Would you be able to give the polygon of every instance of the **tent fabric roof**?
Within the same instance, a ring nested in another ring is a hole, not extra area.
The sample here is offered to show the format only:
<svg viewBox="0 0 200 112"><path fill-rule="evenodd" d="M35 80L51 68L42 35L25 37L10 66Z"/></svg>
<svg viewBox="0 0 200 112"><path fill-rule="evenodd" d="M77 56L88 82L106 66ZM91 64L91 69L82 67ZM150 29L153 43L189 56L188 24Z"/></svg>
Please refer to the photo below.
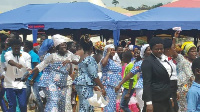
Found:
<svg viewBox="0 0 200 112"><path fill-rule="evenodd" d="M28 24L44 24L45 26L45 30L50 28L59 29L67 28L74 29L86 28L94 30L105 29L115 30L116 28L116 21L126 18L127 16L121 14L102 7L96 5L88 2L78 2L74 3L67 3L45 4L32 4L21 7L4 13L0 14L0 29L6 29L17 30L22 28L26 29Z"/></svg>
<svg viewBox="0 0 200 112"><path fill-rule="evenodd" d="M120 7L108 7L108 9L112 10L119 13L129 16L131 16L144 12L148 10L145 10L131 11L127 10Z"/></svg>
<svg viewBox="0 0 200 112"><path fill-rule="evenodd" d="M118 29L129 29L138 30L143 29L154 30L161 29L165 30L170 29L174 27L182 27L182 31L183 30L200 29L200 18L199 11L200 13L200 8L190 8L190 7L194 5L190 4L187 1L192 1L196 3L200 3L200 0L179 0L181 1L174 2L170 4L147 11L134 16L132 16L129 18L127 18L118 22ZM184 7L178 7L181 5L177 5L177 7L168 7L178 3L182 4L185 4L185 2L187 2L189 8Z"/></svg>
<svg viewBox="0 0 200 112"><path fill-rule="evenodd" d="M200 0L181 0L174 2L161 6L162 7L176 7L189 8L200 8Z"/></svg>

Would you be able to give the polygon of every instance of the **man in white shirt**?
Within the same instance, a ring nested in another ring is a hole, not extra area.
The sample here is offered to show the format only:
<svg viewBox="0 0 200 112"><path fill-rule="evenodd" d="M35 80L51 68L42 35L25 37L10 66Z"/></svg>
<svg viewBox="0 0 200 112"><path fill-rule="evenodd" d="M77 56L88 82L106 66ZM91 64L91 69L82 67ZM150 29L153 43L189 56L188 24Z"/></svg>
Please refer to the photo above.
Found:
<svg viewBox="0 0 200 112"><path fill-rule="evenodd" d="M9 105L9 107L8 111L11 112L15 112L17 103L16 102L16 96L17 96L21 112L27 112L27 108L26 93L26 87L25 82L22 82L21 79L26 72L27 70L31 69L31 58L29 54L25 52L21 51L20 52L21 43L19 39L13 39L10 43L12 50L5 53L5 57L7 66L7 70L5 76L4 85L6 89L6 93Z"/></svg>

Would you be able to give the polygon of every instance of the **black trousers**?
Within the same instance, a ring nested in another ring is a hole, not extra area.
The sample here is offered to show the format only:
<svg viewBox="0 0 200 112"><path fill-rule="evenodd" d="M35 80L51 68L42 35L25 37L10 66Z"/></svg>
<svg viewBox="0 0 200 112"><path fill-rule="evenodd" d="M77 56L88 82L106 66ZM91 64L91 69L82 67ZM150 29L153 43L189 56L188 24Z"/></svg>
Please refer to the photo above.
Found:
<svg viewBox="0 0 200 112"><path fill-rule="evenodd" d="M174 112L172 110L171 103L170 99L168 99L166 100L154 102L152 102L153 106L153 112ZM146 102L145 102L143 110L143 112L146 112Z"/></svg>
<svg viewBox="0 0 200 112"><path fill-rule="evenodd" d="M178 87L177 84L177 80L172 80L170 81L171 91L172 93L171 94L173 99L174 105L174 107L172 107L172 112L178 112L179 106L178 107L177 96L177 91Z"/></svg>

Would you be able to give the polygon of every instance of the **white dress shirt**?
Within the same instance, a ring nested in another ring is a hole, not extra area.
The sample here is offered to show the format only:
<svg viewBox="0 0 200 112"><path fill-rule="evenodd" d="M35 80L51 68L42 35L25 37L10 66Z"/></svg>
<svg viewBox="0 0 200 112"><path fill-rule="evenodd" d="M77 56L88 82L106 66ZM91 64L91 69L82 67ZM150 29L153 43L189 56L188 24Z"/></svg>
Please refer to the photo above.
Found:
<svg viewBox="0 0 200 112"><path fill-rule="evenodd" d="M7 51L9 52L6 52L4 56L5 56L6 62L7 70L5 74L4 84L5 88L10 88L19 89L26 88L25 82L15 81L16 78L22 78L25 73L26 73L27 69L31 69L31 57L28 53L21 51L19 52L21 53L20 56L15 56L15 58L12 51ZM20 69L16 68L18 67L12 66L9 64L8 65L8 61L9 61L12 60L17 63L22 65L24 67Z"/></svg>

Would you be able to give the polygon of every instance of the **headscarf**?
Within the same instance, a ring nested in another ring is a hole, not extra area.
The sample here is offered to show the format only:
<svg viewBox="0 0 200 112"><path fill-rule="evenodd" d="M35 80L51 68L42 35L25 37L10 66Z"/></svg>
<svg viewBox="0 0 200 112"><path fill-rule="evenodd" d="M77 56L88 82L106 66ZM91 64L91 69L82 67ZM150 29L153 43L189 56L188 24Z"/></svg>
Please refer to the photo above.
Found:
<svg viewBox="0 0 200 112"><path fill-rule="evenodd" d="M140 54L141 58L144 58L145 53L146 49L149 47L149 44L144 44L141 48Z"/></svg>
<svg viewBox="0 0 200 112"><path fill-rule="evenodd" d="M194 43L192 42L184 42L181 47L182 50L184 50L185 46L190 43Z"/></svg>
<svg viewBox="0 0 200 112"><path fill-rule="evenodd" d="M41 56L45 54L52 46L53 48L54 43L52 39L45 39L42 44L38 52L38 55Z"/></svg>
<svg viewBox="0 0 200 112"><path fill-rule="evenodd" d="M136 45L134 45L133 48L133 50L136 48L140 49L140 47Z"/></svg>
<svg viewBox="0 0 200 112"><path fill-rule="evenodd" d="M61 43L68 42L63 38L65 37L59 34L54 35L52 37L52 41L53 39L54 45L55 47L61 44Z"/></svg>
<svg viewBox="0 0 200 112"><path fill-rule="evenodd" d="M132 51L136 48L140 49L140 47L136 45L129 45L128 47L130 48L128 49Z"/></svg>
<svg viewBox="0 0 200 112"><path fill-rule="evenodd" d="M185 56L186 55L188 55L189 50L193 47L195 47L196 49L196 47L193 43L189 43L188 45L187 43L184 49Z"/></svg>
<svg viewBox="0 0 200 112"><path fill-rule="evenodd" d="M107 53L107 49L110 48L114 48L116 47L112 44L108 44L110 45L106 45L104 48L103 57L105 57Z"/></svg>
<svg viewBox="0 0 200 112"><path fill-rule="evenodd" d="M102 51L104 50L105 44L101 41L97 41L99 42L96 42L94 46L95 48L96 49Z"/></svg>

